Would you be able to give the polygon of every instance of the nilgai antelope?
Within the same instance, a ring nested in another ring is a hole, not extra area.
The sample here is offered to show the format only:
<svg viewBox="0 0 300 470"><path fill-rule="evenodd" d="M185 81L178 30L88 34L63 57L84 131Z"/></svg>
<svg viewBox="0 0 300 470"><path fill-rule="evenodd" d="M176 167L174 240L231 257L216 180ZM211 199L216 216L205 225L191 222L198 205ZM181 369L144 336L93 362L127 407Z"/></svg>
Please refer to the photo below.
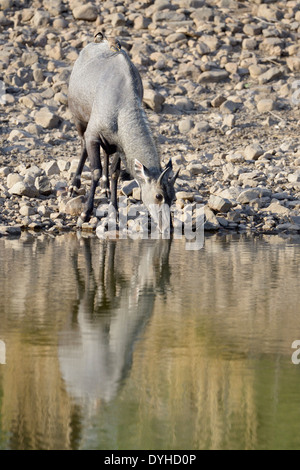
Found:
<svg viewBox="0 0 300 470"><path fill-rule="evenodd" d="M142 105L143 93L142 81L138 71L118 42L96 35L95 42L88 44L81 52L74 65L70 78L68 96L69 107L73 115L76 127L82 141L82 151L79 165L70 189L71 196L80 188L82 170L88 156L92 173L92 183L85 210L78 219L79 227L84 222L89 220L93 211L95 191L100 179L102 188L108 189L108 163L110 155L114 155L111 165L110 173L111 183L111 203L117 211L117 185L122 161L126 169L138 183L141 189L141 198L162 233L167 229L166 225L170 219L166 216L166 212L170 206L175 196L174 184L178 174L173 175L171 159L164 169L162 169L159 155ZM100 146L104 152L103 165L103 171L100 156Z"/></svg>

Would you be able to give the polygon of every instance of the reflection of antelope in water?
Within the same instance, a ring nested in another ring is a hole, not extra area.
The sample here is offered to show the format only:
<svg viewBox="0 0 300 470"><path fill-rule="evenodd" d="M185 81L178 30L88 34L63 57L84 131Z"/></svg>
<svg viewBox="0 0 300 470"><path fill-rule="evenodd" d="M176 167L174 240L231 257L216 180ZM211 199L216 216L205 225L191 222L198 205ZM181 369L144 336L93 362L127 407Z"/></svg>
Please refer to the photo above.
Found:
<svg viewBox="0 0 300 470"><path fill-rule="evenodd" d="M76 398L83 398L111 400L115 395L120 384L130 369L134 344L143 331L152 314L157 292L162 293L169 281L169 261L170 241L164 240L135 243L131 241L108 241L103 244L101 252L99 281L95 272L90 239L84 239L85 275L83 279L78 262L78 252L74 258L74 267L77 274L79 295L78 310L72 316L71 322L60 334L59 357L62 374L70 394ZM120 256L123 252L127 256Z"/></svg>

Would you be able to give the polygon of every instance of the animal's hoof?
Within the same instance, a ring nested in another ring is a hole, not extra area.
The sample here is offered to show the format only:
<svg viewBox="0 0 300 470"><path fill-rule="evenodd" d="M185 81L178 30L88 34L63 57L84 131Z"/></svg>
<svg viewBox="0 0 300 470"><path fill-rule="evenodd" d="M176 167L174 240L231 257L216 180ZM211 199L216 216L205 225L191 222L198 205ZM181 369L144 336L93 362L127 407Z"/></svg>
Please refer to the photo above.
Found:
<svg viewBox="0 0 300 470"><path fill-rule="evenodd" d="M100 191L100 195L105 197L109 199L110 199L111 194L109 189L105 188L102 188Z"/></svg>
<svg viewBox="0 0 300 470"><path fill-rule="evenodd" d="M75 197L79 195L79 190L76 186L72 185L74 186L70 186L68 192L68 197Z"/></svg>
<svg viewBox="0 0 300 470"><path fill-rule="evenodd" d="M80 228L82 227L83 223L88 222L90 220L90 216L85 212L82 212L77 221L77 227Z"/></svg>

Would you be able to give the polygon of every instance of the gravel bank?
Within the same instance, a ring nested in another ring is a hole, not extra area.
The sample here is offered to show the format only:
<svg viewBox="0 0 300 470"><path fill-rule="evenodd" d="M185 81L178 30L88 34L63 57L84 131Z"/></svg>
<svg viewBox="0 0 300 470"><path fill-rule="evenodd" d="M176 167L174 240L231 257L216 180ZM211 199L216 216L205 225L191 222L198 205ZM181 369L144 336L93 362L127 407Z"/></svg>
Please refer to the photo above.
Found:
<svg viewBox="0 0 300 470"><path fill-rule="evenodd" d="M101 27L117 36L140 71L145 89L144 105L164 163L172 158L174 170L181 169L177 184L177 208L199 204L205 204L206 230L250 231L256 233L300 233L300 150L299 146L300 98L300 1L172 0L157 0L84 2L54 0L50 2L36 1L0 0L0 72L1 87L0 121L1 158L0 175L0 236L19 234L22 229L47 231L54 234L66 230L76 230L76 214L80 211L89 187L90 173L88 165L84 169L82 191L77 200L67 201L66 190L79 158L80 144L67 104L68 80L72 66L82 48L92 40L96 28ZM120 183L119 194L128 196L131 205L139 204L139 190L133 183ZM107 202L98 189L95 205L101 208L83 229L94 230L102 216L101 211Z"/></svg>

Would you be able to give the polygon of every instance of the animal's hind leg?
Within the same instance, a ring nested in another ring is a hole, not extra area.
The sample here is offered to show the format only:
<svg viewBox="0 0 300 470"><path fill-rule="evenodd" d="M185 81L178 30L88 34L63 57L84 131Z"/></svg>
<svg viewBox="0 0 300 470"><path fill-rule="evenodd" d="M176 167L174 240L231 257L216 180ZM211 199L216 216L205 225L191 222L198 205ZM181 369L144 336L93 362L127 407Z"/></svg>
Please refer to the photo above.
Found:
<svg viewBox="0 0 300 470"><path fill-rule="evenodd" d="M84 137L82 137L82 149L79 163L74 177L70 187L69 188L69 195L73 197L74 196L76 195L81 185L81 174L88 155L87 151Z"/></svg>
<svg viewBox="0 0 300 470"><path fill-rule="evenodd" d="M90 218L93 211L94 205L94 200L95 192L102 174L102 168L100 158L100 144L99 140L92 137L85 136L86 148L90 163L91 167L92 175L92 179L90 193L87 202L86 209L80 216L78 220L78 226L81 226L83 222L87 222Z"/></svg>
<svg viewBox="0 0 300 470"><path fill-rule="evenodd" d="M120 175L121 159L118 154L116 154L111 165L111 203L115 210L118 211L117 194L117 188L119 176Z"/></svg>

